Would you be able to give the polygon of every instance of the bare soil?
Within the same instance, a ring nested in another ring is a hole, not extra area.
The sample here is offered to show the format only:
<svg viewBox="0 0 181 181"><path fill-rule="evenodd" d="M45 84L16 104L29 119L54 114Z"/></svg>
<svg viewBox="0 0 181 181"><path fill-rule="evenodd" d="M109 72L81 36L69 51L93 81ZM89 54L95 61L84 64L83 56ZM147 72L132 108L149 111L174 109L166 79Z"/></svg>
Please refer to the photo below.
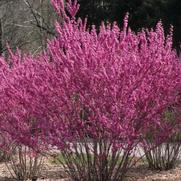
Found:
<svg viewBox="0 0 181 181"><path fill-rule="evenodd" d="M155 171L148 169L149 168L145 165L141 165L135 168L130 169L130 170L127 175L126 181L181 181L181 166L179 166L174 169L173 169L166 171Z"/></svg>
<svg viewBox="0 0 181 181"><path fill-rule="evenodd" d="M179 166L174 169L167 171L155 171L149 170L145 164L143 165L138 165L134 168L130 169L125 179L125 181L181 181L181 166ZM41 176L38 180L39 181L71 181L67 177L61 166L50 163L50 161L46 161L46 163ZM8 172L8 171L3 163L0 163L0 181L13 181L13 180Z"/></svg>

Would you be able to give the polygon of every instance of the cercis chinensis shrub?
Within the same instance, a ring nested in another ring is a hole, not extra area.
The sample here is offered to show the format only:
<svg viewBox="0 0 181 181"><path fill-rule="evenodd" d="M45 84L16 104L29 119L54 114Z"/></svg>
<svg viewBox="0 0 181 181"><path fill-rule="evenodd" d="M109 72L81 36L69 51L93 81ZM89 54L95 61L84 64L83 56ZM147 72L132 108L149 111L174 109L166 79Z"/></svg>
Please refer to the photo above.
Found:
<svg viewBox="0 0 181 181"><path fill-rule="evenodd" d="M97 32L97 28L93 25L91 29L86 28L86 20L75 17L79 7L76 0L73 2L69 0L65 5L63 0L52 0L53 7L64 22L56 23L57 37L48 41L47 50L37 57L33 57L29 55L23 56L18 52L15 54L11 53L10 66L1 59L0 80L1 85L0 90L0 104L1 102L0 113L1 118L0 125L0 130L8 134L11 141L28 146L37 151L48 149L50 144L61 150L63 159L62 163L70 177L74 180L122 180L127 170L134 162L134 151L138 143L142 143L144 147L148 144L144 140L147 136L152 128L158 128L157 136L154 140L154 146L162 143L167 137L169 133L167 130L174 129L179 123L179 118L176 117L175 124L165 124L163 117L165 110L177 104L181 85L181 74L180 61L172 47L172 29L169 35L165 36L161 22L159 22L154 30L143 30L138 33L133 32L128 26L128 14L124 20L124 25L121 30L116 23L109 25L102 24Z"/></svg>

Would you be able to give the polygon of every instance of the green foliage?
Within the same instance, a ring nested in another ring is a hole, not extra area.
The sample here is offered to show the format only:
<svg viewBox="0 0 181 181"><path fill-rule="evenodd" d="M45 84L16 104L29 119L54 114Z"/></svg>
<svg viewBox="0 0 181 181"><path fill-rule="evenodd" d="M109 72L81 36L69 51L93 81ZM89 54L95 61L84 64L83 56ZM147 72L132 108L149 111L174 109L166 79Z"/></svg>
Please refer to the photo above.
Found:
<svg viewBox="0 0 181 181"><path fill-rule="evenodd" d="M168 109L164 112L164 120L169 122L174 123L175 119L175 115L173 111Z"/></svg>

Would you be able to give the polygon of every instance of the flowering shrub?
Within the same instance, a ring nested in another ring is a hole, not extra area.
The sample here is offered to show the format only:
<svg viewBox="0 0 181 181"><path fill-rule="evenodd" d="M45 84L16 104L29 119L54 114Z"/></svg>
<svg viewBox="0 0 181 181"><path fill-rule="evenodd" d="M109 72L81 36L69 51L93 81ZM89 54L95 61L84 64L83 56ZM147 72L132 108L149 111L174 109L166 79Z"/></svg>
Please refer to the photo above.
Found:
<svg viewBox="0 0 181 181"><path fill-rule="evenodd" d="M76 2L71 10L69 2L68 5L69 14L73 15L72 19L68 19L63 26L58 24L56 26L59 37L49 42L48 47L48 52L47 57L56 64L58 70L57 75L61 81L62 97L64 97L61 117L64 115L68 121L72 121L71 127L77 123L79 127L84 126L81 132L85 129L89 136L93 138L99 136L99 128L103 135L110 139L113 135L117 138L125 139L124 135L126 135L126 143L132 144L132 140L138 139L143 130L150 124L160 125L164 111L176 101L180 83L180 63L172 47L172 33L165 38L161 23L158 23L155 31L144 30L136 35L134 32L127 28L127 16L124 21L124 27L122 31L118 28L116 24L106 26L103 24L100 28L100 32L97 33L94 25L91 30L86 30L86 24L81 19L75 20L73 11L76 11ZM64 7L60 6L59 11L66 15ZM53 1L53 5L57 8L57 1Z"/></svg>
<svg viewBox="0 0 181 181"><path fill-rule="evenodd" d="M181 144L180 139L181 141L181 136L180 129L181 131L180 124L180 108L177 104L165 111L162 122L162 130L157 126L153 128L154 127L152 127L144 140L146 142L145 146L143 143L143 150L145 151L145 155L148 163L149 168L159 170L168 170L173 168L177 165L180 158ZM158 141L163 143L159 144Z"/></svg>
<svg viewBox="0 0 181 181"><path fill-rule="evenodd" d="M166 132L173 128L173 124L166 124L163 120L165 110L177 102L177 96L180 89L180 63L174 50L172 50L172 29L169 35L165 38L162 23L158 23L155 30L143 30L137 34L133 32L127 27L128 17L126 16L124 22L124 26L122 30L115 24L106 26L103 22L98 34L94 25L91 30L86 29L86 20L75 19L75 14L78 8L76 1L72 2L68 1L67 10L63 5L59 6L58 1L52 1L55 9L65 17L64 25L57 23L56 26L59 37L49 42L47 51L49 59L57 65L58 69L57 75L62 82L61 89L61 93L63 98L60 117L58 120L65 119L68 132L68 136L60 141L54 140L53 145L62 146L62 140L66 146L63 150L65 162L69 169L69 173L73 180L89 180L93 179L102 180L121 180L124 172L131 163L133 148L139 143L143 141L145 136L152 127L156 127L160 130L154 141L155 145L162 143L172 132ZM67 11L72 16L68 19ZM62 121L56 124L62 124Z"/></svg>
<svg viewBox="0 0 181 181"><path fill-rule="evenodd" d="M62 163L73 180L122 180L126 171L133 163L134 153L134 149L138 143L142 142L152 127L159 127L158 139L154 140L155 144L161 144L170 133L165 131L171 129L174 125L163 122L164 111L178 102L178 96L181 86L181 72L180 61L172 47L172 29L169 35L165 37L162 24L159 22L154 30L143 30L136 34L128 27L128 16L125 17L123 29L120 29L115 23L112 25L105 25L103 21L98 33L94 25L91 29L87 29L85 20L74 18L79 7L76 0L73 2L70 0L64 5L63 0L52 0L53 5L58 14L64 18L64 23L56 23L58 37L49 41L47 51L35 59L30 56L21 56L19 53L11 55L12 62L9 66L1 59L1 75L0 100L1 106L0 110L1 120L0 127L1 131L9 135L10 140L33 148L37 150L42 150L48 145L55 146L62 151L64 162Z"/></svg>

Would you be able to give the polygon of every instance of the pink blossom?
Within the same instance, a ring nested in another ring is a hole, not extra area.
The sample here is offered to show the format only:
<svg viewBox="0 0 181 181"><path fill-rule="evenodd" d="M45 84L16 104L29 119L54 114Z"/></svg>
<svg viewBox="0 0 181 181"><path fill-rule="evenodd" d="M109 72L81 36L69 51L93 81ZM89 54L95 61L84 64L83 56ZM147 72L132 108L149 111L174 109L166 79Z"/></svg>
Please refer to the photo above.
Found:
<svg viewBox="0 0 181 181"><path fill-rule="evenodd" d="M166 109L177 102L181 86L181 71L180 60L172 46L172 31L166 38L160 21L154 30L143 30L138 33L133 32L128 26L128 16L125 17L123 29L120 29L116 24L110 25L101 24L99 34L94 26L90 30L86 28L86 21L80 19L76 20L75 15L79 7L76 1L68 1L66 7L71 17L62 24L56 22L56 29L59 36L49 41L47 51L38 57L31 57L30 55L12 54L10 58L11 67L1 58L0 79L1 85L0 90L1 96L0 101L1 105L0 112L1 119L0 124L0 129L9 134L16 142L40 149L47 143L62 149L69 142L79 140L87 136L94 139L103 139L115 142L115 148L118 145L126 149L127 145L133 146L144 137L146 132L153 126L158 126L162 131L169 130L170 126L163 123L163 114ZM65 8L63 1L52 0L52 3L59 15L68 17Z"/></svg>

